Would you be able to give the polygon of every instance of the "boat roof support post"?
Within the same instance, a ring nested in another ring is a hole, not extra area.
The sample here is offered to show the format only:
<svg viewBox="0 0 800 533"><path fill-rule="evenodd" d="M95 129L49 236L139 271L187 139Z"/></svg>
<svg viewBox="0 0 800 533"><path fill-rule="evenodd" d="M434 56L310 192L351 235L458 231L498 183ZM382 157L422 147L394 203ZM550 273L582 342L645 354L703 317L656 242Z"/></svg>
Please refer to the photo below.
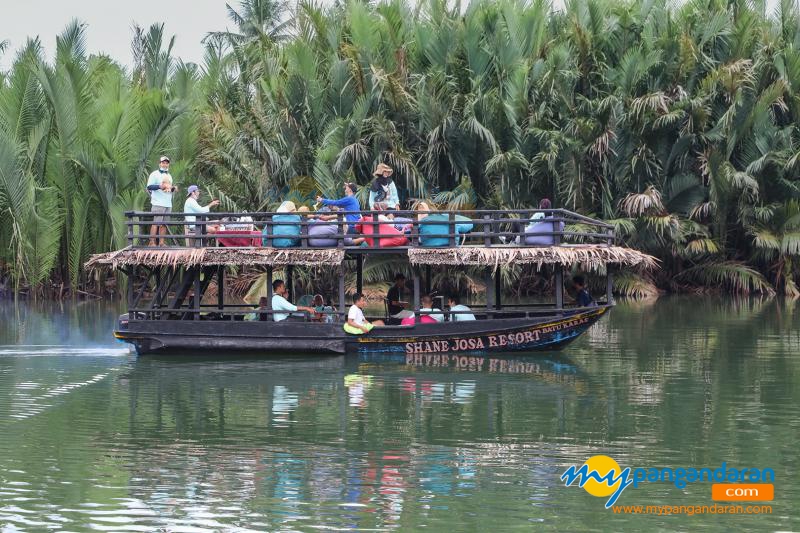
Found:
<svg viewBox="0 0 800 533"><path fill-rule="evenodd" d="M293 265L286 265L286 286L288 290L289 295L288 299L290 302L294 300L294 270Z"/></svg>
<svg viewBox="0 0 800 533"><path fill-rule="evenodd" d="M272 311L273 283L273 266L267 266L267 285L266 289L267 293L267 309ZM272 322L273 317L270 315L268 315L268 320Z"/></svg>
<svg viewBox="0 0 800 533"><path fill-rule="evenodd" d="M202 292L201 287L201 275L202 269L198 267L194 269L194 281L193 308L193 320L200 320L200 309Z"/></svg>
<svg viewBox="0 0 800 533"><path fill-rule="evenodd" d="M554 268L555 270L555 289L556 309L561 310L563 309L563 293L564 289L563 282L563 268L561 264L556 264Z"/></svg>
<svg viewBox="0 0 800 533"><path fill-rule="evenodd" d="M339 312L345 313L346 305L346 301L345 278L346 273L344 263L340 265L338 279L339 307Z"/></svg>
<svg viewBox="0 0 800 533"><path fill-rule="evenodd" d="M432 268L430 264L425 264L425 281L424 290L426 295L430 295L432 292Z"/></svg>
<svg viewBox="0 0 800 533"><path fill-rule="evenodd" d="M225 279L225 265L221 265L217 267L217 306L220 311L224 308L224 301Z"/></svg>
<svg viewBox="0 0 800 533"><path fill-rule="evenodd" d="M502 297L501 299L502 291L502 272L499 266L495 272L494 280L495 282L494 286L495 294L495 305L498 310L502 309Z"/></svg>
<svg viewBox="0 0 800 533"><path fill-rule="evenodd" d="M134 289L135 277L137 265L133 264L128 272L127 281L127 301L129 313L129 320L130 318L130 309L135 308L133 307L134 297Z"/></svg>
<svg viewBox="0 0 800 533"><path fill-rule="evenodd" d="M486 301L487 314L487 318L492 318L495 303L494 299L495 295L494 291L491 290L492 283L493 271L492 267L485 267L484 272L484 280L486 288L487 302Z"/></svg>
<svg viewBox="0 0 800 533"><path fill-rule="evenodd" d="M356 293L363 293L363 265L364 261L363 259L363 255L359 254L356 259L357 266L356 275Z"/></svg>
<svg viewBox="0 0 800 533"><path fill-rule="evenodd" d="M415 324L419 322L420 300L420 280L418 274L415 268L413 280L413 296L414 316L414 320Z"/></svg>

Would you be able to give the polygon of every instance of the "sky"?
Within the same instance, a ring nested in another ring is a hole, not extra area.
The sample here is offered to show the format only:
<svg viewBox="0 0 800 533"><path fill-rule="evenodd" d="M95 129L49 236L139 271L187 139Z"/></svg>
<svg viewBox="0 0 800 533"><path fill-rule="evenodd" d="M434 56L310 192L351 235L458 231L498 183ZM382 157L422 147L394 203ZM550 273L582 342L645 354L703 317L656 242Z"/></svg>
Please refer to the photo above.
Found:
<svg viewBox="0 0 800 533"><path fill-rule="evenodd" d="M71 19L76 18L87 24L86 32L87 46L89 53L102 51L124 65L132 65L131 42L132 32L131 28L134 22L145 28L156 22L165 23L165 36L177 36L173 54L187 62L202 62L203 48L201 41L209 31L219 31L230 27L224 0L0 0L0 41L8 40L10 45L6 52L0 56L0 71L10 67L17 49L23 45L29 36L40 36L49 58L55 48L55 39ZM779 0L767 0L768 11L774 9ZM227 0L237 10L239 5L238 0ZM554 0L554 5L563 5L563 0Z"/></svg>
<svg viewBox="0 0 800 533"><path fill-rule="evenodd" d="M131 47L132 27L134 22L147 29L153 22L165 23L165 35L176 37L173 55L186 61L201 62L203 55L202 38L210 31L219 31L231 26L225 6L226 0L0 0L0 41L8 40L10 46L0 58L0 68L7 69L11 64L17 49L25 44L27 37L39 36L50 58L55 48L55 38L74 17L87 24L85 33L88 53L103 52L124 65L130 65L132 61ZM238 0L227 0L234 8L238 8Z"/></svg>

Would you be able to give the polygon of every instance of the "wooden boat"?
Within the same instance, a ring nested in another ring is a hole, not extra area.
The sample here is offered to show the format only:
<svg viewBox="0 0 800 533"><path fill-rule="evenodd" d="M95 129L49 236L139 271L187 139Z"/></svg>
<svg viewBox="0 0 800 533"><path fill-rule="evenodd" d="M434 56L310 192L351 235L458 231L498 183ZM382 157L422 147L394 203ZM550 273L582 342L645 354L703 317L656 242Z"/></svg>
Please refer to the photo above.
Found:
<svg viewBox="0 0 800 533"><path fill-rule="evenodd" d="M404 246L381 247L380 228L373 228L376 236L366 248L351 243L343 213L337 213L335 246L314 247L309 232L310 221L300 220L296 246L287 248L272 247L277 223L272 220L276 213L246 213L264 231L251 234L216 228L211 216L195 223L204 230L191 248L183 244L184 213L173 213L169 226L177 226L179 234L168 237L171 241L167 247L146 246L147 233L139 230L150 213L127 212L129 247L91 257L87 267L117 269L128 275L128 312L120 317L114 336L134 345L139 354L158 353L236 352L318 354L366 353L379 354L476 354L558 350L572 341L613 308L612 267L652 268L656 262L651 256L616 245L612 226L565 210L471 211L457 219L453 213L441 213L445 218L419 217L419 212L395 212L412 220L407 226L408 242ZM272 321L272 309L258 309L253 321L254 306L225 302L226 270L244 266L266 270L269 302L274 269L283 269L291 295L294 268L328 269L339 278L339 294L334 323L303 321ZM351 335L343 331L347 308L345 282L349 264L355 266L356 292L362 292L364 261L377 254L388 254L412 268L414 324L378 326L365 335ZM420 297L423 290L431 292L431 269L468 267L482 267L487 288L486 305L472 306L476 321L453 321L458 312L442 310L445 322L421 323ZM499 267L513 264L531 264L554 279L555 299L551 304L502 306ZM607 279L605 299L589 307L569 307L564 304L563 269L575 265L586 271L604 270ZM545 216L549 229L530 232L537 211ZM438 224L438 246L430 246L430 234L425 225ZM213 280L216 284L216 302L204 297ZM529 230L502 231L512 221ZM470 225L470 232L463 236L457 225ZM221 213L213 217L237 217L242 213ZM501 236L513 241L513 245L501 242ZM370 219L373 226L388 223Z"/></svg>

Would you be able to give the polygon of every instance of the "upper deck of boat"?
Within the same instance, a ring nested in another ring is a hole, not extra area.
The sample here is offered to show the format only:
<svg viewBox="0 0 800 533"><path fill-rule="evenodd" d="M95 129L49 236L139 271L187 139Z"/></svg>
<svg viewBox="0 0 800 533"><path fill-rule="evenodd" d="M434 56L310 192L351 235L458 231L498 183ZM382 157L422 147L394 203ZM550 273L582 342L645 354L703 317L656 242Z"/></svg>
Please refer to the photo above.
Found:
<svg viewBox="0 0 800 533"><path fill-rule="evenodd" d="M162 265L339 265L347 258L378 254L399 254L407 256L413 264L478 265L498 266L511 263L548 264L580 264L592 268L608 264L651 267L656 262L648 255L619 245L613 226L605 222L563 209L529 209L523 210L410 211L306 212L219 212L203 214L167 213L159 224L170 229L162 245L155 244L148 230L153 221L153 212L126 211L127 247L93 256L86 265L91 268L143 265L155 266ZM195 221L187 220L187 215L196 217ZM333 217L322 221L320 216Z"/></svg>

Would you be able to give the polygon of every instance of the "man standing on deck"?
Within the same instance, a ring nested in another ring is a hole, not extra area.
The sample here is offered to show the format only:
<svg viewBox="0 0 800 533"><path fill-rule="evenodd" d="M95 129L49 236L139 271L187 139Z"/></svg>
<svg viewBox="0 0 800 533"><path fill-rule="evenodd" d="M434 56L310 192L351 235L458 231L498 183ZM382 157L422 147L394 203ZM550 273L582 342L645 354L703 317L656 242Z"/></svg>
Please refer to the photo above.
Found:
<svg viewBox="0 0 800 533"><path fill-rule="evenodd" d="M150 174L147 184L147 190L150 195L151 201L151 211L153 214L153 223L150 229L150 246L154 246L156 242L155 236L158 234L162 236L167 235L168 231L167 227L158 223L169 221L169 216L165 214L172 212L172 194L178 191L178 187L173 185L172 178L169 172L170 161L167 156L160 156L159 168ZM166 239L163 237L159 239L158 244L164 246Z"/></svg>
<svg viewBox="0 0 800 533"><path fill-rule="evenodd" d="M413 318L414 314L412 311L404 309L409 304L405 299L405 287L406 277L401 273L395 274L395 284L389 290L387 294L387 306L390 317L398 319Z"/></svg>
<svg viewBox="0 0 800 533"><path fill-rule="evenodd" d="M301 306L296 306L290 303L286 298L288 291L283 281L278 279L273 282L272 311L284 311L293 312L302 311L312 314L315 312L313 308ZM286 320L303 320L303 318L298 316L293 316L288 313L273 313L275 323Z"/></svg>

